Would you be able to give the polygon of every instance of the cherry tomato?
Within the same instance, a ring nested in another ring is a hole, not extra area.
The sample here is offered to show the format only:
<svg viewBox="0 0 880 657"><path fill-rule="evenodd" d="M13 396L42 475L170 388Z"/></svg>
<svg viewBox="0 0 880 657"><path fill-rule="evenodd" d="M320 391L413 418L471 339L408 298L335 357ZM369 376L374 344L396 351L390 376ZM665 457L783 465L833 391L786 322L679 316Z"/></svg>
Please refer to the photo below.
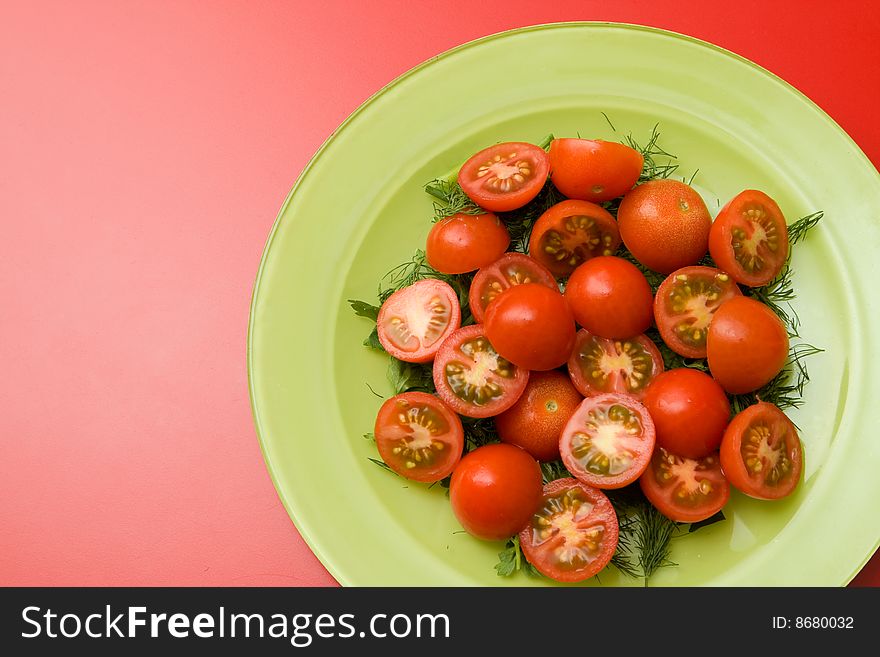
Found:
<svg viewBox="0 0 880 657"><path fill-rule="evenodd" d="M789 348L789 340L784 324L769 307L751 298L740 296L729 300L718 308L710 324L707 339L707 353L709 368L716 381L729 393L740 394L758 389L775 377L785 365Z"/></svg>
<svg viewBox="0 0 880 657"><path fill-rule="evenodd" d="M569 278L565 293L577 323L590 332L601 337L622 339L632 337L642 333L650 326L653 318L653 295L645 276L630 262L614 256L601 256L584 262Z"/></svg>
<svg viewBox="0 0 880 657"><path fill-rule="evenodd" d="M674 454L693 459L702 459L717 450L730 418L730 404L722 388L709 376L697 370L688 368L676 368L662 373L648 386L644 402L655 424L657 444Z"/></svg>
<svg viewBox="0 0 880 657"><path fill-rule="evenodd" d="M529 254L541 262L556 276L563 277L570 275L581 263L595 256L613 254L620 245L620 238L617 224L612 215L602 207L586 201L568 200L556 204L543 213L533 227L529 243Z"/></svg>
<svg viewBox="0 0 880 657"><path fill-rule="evenodd" d="M641 184L626 193L620 204L617 217L621 237L625 245L637 260L650 269L667 274L684 266L696 264L707 253L709 234L712 222L709 212L701 196L687 184L673 179L658 179Z"/></svg>
<svg viewBox="0 0 880 657"><path fill-rule="evenodd" d="M461 457L463 446L463 428L460 418L443 401L432 395L420 392L407 392L388 399L381 407L376 419L374 433L379 453L385 463L393 470L404 477L421 482L432 482L441 480L451 474Z"/></svg>
<svg viewBox="0 0 880 657"><path fill-rule="evenodd" d="M663 341L675 352L688 358L706 358L706 339L709 325L718 307L733 297L742 295L739 288L729 275L717 269L699 266L681 268L669 275L660 286L654 300L654 317Z"/></svg>
<svg viewBox="0 0 880 657"><path fill-rule="evenodd" d="M471 284L469 295L469 305L475 321L479 323L483 321L486 307L502 292L510 287L526 283L538 283L556 291L560 290L551 272L539 262L532 257L519 253L506 253L493 263L480 269L475 276Z"/></svg>
<svg viewBox="0 0 880 657"><path fill-rule="evenodd" d="M573 317L564 297L557 291L536 283L529 283L512 287L504 291L488 306L485 316L485 329L487 337L503 357L522 368L540 371L554 369L564 364L572 352L576 331Z"/></svg>
<svg viewBox="0 0 880 657"><path fill-rule="evenodd" d="M460 329L446 339L436 357L433 366L433 378L437 393L451 408L462 415L478 418L494 416L510 408L521 395L526 386L529 376L528 370L520 368L499 355L487 337L483 325L472 325Z"/></svg>
<svg viewBox="0 0 880 657"><path fill-rule="evenodd" d="M461 168L458 177L458 183L468 197L478 205L493 212L505 212L520 208L533 199L539 193L547 179L549 172L549 157L543 149L532 144L521 142L507 142L488 147L469 158Z"/></svg>
<svg viewBox="0 0 880 657"><path fill-rule="evenodd" d="M729 485L722 471L717 452L696 460L674 455L661 447L657 447L650 464L639 480L640 486L646 497L660 512L673 521L691 523L702 521L718 513L726 505L730 494Z"/></svg>
<svg viewBox="0 0 880 657"><path fill-rule="evenodd" d="M426 252L427 262L440 273L455 274L470 272L492 263L504 253L510 242L510 237L506 227L498 217L491 213L475 215L468 215L459 213L441 220L434 224L427 239Z"/></svg>
<svg viewBox="0 0 880 657"><path fill-rule="evenodd" d="M453 472L450 484L450 502L455 516L467 532L476 537L487 540L504 540L522 530L540 504L542 492L542 478L540 466L528 453L516 446L505 444L492 444L475 449L464 456Z"/></svg>
<svg viewBox="0 0 880 657"><path fill-rule="evenodd" d="M655 444L655 430L653 421L646 407L636 399L627 395L612 393L586 398L577 409L563 430L559 444L562 461L573 476L586 484L604 489L621 488L636 480L648 466Z"/></svg>
<svg viewBox="0 0 880 657"><path fill-rule="evenodd" d="M449 284L435 279L424 279L393 293L383 304L377 317L377 330L380 343L389 354L402 361L420 363L432 360L446 337L459 328L461 321L461 311L457 295Z"/></svg>
<svg viewBox="0 0 880 657"><path fill-rule="evenodd" d="M554 139L550 147L550 158L551 178L555 186L568 198L591 201L596 203L613 199L622 195L632 188L641 174L644 162L643 156L637 151L627 146L614 142L570 138Z"/></svg>
<svg viewBox="0 0 880 657"><path fill-rule="evenodd" d="M558 371L552 370L545 372L532 372L525 390L517 402L508 410L495 417L495 425L501 441L519 446L540 461L553 461L559 459L559 440L562 430L582 400L582 395L576 390L568 376Z"/></svg>
<svg viewBox="0 0 880 657"><path fill-rule="evenodd" d="M570 477L553 481L545 485L538 510L532 517L527 527L520 532L519 537L524 556L541 574L561 582L579 582L594 576L608 564L618 546L619 528L616 514L606 495L601 491Z"/></svg>
<svg viewBox="0 0 880 657"><path fill-rule="evenodd" d="M778 275L787 258L789 245L786 221L778 205L765 193L754 190L746 190L735 197L723 207L712 225L709 237L709 251L718 267L731 274L737 282L751 287L766 285Z"/></svg>
<svg viewBox="0 0 880 657"><path fill-rule="evenodd" d="M723 470L732 485L747 495L760 499L778 499L789 495L796 487L800 480L803 460L801 444L795 426L777 406L764 402L759 402L747 408L735 416L725 432L721 447L720 458Z"/></svg>
<svg viewBox="0 0 880 657"><path fill-rule="evenodd" d="M577 334L573 352L568 362L568 370L574 385L580 393L587 397L610 392L623 393L642 399L648 385L664 368L662 356L652 340L643 335L620 340L614 340L593 335L585 329L581 329Z"/></svg>

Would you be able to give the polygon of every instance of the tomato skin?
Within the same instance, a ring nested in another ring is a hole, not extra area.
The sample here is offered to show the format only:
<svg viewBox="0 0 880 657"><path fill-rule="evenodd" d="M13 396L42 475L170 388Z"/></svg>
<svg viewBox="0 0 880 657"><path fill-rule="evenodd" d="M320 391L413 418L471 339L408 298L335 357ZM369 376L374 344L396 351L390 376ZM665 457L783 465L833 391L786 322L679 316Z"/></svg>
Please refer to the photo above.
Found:
<svg viewBox="0 0 880 657"><path fill-rule="evenodd" d="M774 200L764 193L756 190L745 190L729 201L721 210L712 225L709 236L709 251L717 266L731 275L739 283L753 287L766 285L778 275L787 259L789 246L786 221L779 207ZM760 230L768 237L751 250L749 240L755 237L753 231L760 226ZM759 262L750 258L755 255L759 256ZM736 231L743 231L738 236Z"/></svg>
<svg viewBox="0 0 880 657"><path fill-rule="evenodd" d="M495 417L495 425L502 442L512 444L522 448L539 461L553 461L559 459L559 440L562 430L583 398L566 375L558 371L553 370L544 372L532 372L525 390L516 403L508 410Z"/></svg>
<svg viewBox="0 0 880 657"><path fill-rule="evenodd" d="M529 378L529 370L518 367L500 356L487 337L483 325L472 325L458 329L444 341L435 359L432 373L437 395L456 412L465 416L477 418L491 417L508 409L518 400L526 386Z"/></svg>
<svg viewBox="0 0 880 657"><path fill-rule="evenodd" d="M473 450L463 457L453 473L450 485L450 501L454 515L469 534L485 540L504 540L518 533L526 525L540 503L542 491L542 478L540 466L528 453L516 446L505 444L490 444Z"/></svg>
<svg viewBox="0 0 880 657"><path fill-rule="evenodd" d="M568 276L582 263L591 258L602 255L612 255L620 245L620 237L617 223L612 215L602 207L591 202L576 200L566 200L552 206L539 217L532 229L529 244L529 254L547 267L555 276L562 277Z"/></svg>
<svg viewBox="0 0 880 657"><path fill-rule="evenodd" d="M640 402L629 395L611 393L586 398L576 410L563 430L560 438L559 447L562 460L569 472L578 480L600 489L614 489L623 487L635 481L648 466L656 443L654 422L647 408Z"/></svg>
<svg viewBox="0 0 880 657"><path fill-rule="evenodd" d="M382 304L377 319L378 338L384 350L394 357L405 362L422 363L431 361L446 338L460 327L461 321L461 310L457 295L450 285L436 279L424 279L395 292ZM413 320L416 325L427 324L426 334L420 336L410 335L408 327ZM419 321L426 316L430 317L432 321Z"/></svg>
<svg viewBox="0 0 880 657"><path fill-rule="evenodd" d="M563 295L540 284L531 283L511 287L500 294L487 308L484 323L486 334L500 355L518 366L528 370L544 371L557 368L566 363L573 349L576 331L573 317Z"/></svg>
<svg viewBox="0 0 880 657"><path fill-rule="evenodd" d="M553 140L550 147L550 158L551 179L556 187L567 197L597 203L613 199L622 195L633 187L641 174L645 158L637 151L620 143L598 140L590 140L575 138L561 138Z"/></svg>
<svg viewBox="0 0 880 657"><path fill-rule="evenodd" d="M799 484L803 466L803 453L796 427L778 407L765 402L759 402L738 413L729 424L721 444L720 458L723 471L732 485L750 497L767 500L779 499L790 495ZM762 457L762 453L772 452L777 460L775 465ZM753 457L760 466L754 466L748 461Z"/></svg>
<svg viewBox="0 0 880 657"><path fill-rule="evenodd" d="M449 406L435 396L421 392L407 392L392 397L384 402L377 415L374 431L378 451L383 460L392 470L409 479L422 482L434 482L443 479L451 474L461 458L464 442L463 426L459 417ZM418 461L414 458L417 453L420 457Z"/></svg>
<svg viewBox="0 0 880 657"><path fill-rule="evenodd" d="M677 368L661 373L648 387L644 402L655 424L657 444L675 455L697 460L708 456L718 449L730 418L730 403L722 388L708 375L692 368Z"/></svg>
<svg viewBox="0 0 880 657"><path fill-rule="evenodd" d="M653 319L653 295L645 276L630 262L616 256L600 256L587 261L578 267L568 280L564 296L570 305L576 321L591 333L606 338L624 339L646 332Z"/></svg>
<svg viewBox="0 0 880 657"><path fill-rule="evenodd" d="M710 228L712 224L711 216L701 196L687 184L673 179L659 179L646 182L635 187L624 196L620 204L617 217L621 237L625 245L637 260L650 269L666 274L686 266L696 264L707 252Z"/></svg>
<svg viewBox="0 0 880 657"><path fill-rule="evenodd" d="M715 268L700 266L690 266L676 270L665 279L659 288L654 300L654 319L664 343L677 353L688 358L706 358L706 342L709 325L718 307L730 299L742 295L737 285L728 274Z"/></svg>
<svg viewBox="0 0 880 657"><path fill-rule="evenodd" d="M621 340L614 340L592 335L585 329L580 329L576 336L575 346L567 365L570 377L576 389L586 397L612 392L626 394L642 400L651 381L665 369L662 356L653 341L645 335L641 335Z"/></svg>
<svg viewBox="0 0 880 657"><path fill-rule="evenodd" d="M789 339L785 326L775 313L767 306L751 298L741 296L729 300L720 306L710 324L707 339L707 355L710 372L717 382L729 393L738 394L754 391L767 383L781 371L787 361L789 346Z"/></svg>
<svg viewBox="0 0 880 657"><path fill-rule="evenodd" d="M550 164L549 157L543 149L535 145L523 142L507 142L494 145L480 151L469 158L460 169L458 176L458 183L469 198L480 207L493 212L506 212L520 208L536 197L543 187L549 174Z"/></svg>
<svg viewBox="0 0 880 657"><path fill-rule="evenodd" d="M474 277L469 292L469 306L475 321L479 323L483 322L486 306L507 288L524 283L538 283L558 292L558 285L552 273L542 264L530 256L519 253L505 253L499 259L487 266L482 267Z"/></svg>
<svg viewBox="0 0 880 657"><path fill-rule="evenodd" d="M648 500L665 516L676 522L695 523L709 518L719 512L729 500L730 486L722 471L718 453L715 452L699 460L689 459L675 455L658 446L650 464L639 480L640 487Z"/></svg>
<svg viewBox="0 0 880 657"><path fill-rule="evenodd" d="M495 215L490 213L473 215L459 213L442 219L433 225L426 242L426 257L429 264L439 272L447 274L459 274L476 270L497 260L506 250L510 242L510 236L504 223Z"/></svg>
<svg viewBox="0 0 880 657"><path fill-rule="evenodd" d="M542 574L559 582L578 582L586 580L600 572L610 561L617 547L619 536L619 526L616 514L608 498L602 491L571 478L563 478L550 482L544 486L538 509L527 526L519 534L520 545L527 560ZM581 540L573 545L572 529ZM578 510L587 508L587 514L579 518Z"/></svg>

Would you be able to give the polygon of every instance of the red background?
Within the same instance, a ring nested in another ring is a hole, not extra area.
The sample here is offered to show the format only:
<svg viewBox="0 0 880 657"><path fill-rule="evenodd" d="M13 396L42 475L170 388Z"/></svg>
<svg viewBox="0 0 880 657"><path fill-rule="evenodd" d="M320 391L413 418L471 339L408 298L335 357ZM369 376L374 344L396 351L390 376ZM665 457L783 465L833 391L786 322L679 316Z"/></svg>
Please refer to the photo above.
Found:
<svg viewBox="0 0 880 657"><path fill-rule="evenodd" d="M655 25L706 39L754 60L801 89L845 129L876 164L880 161L880 86L876 68L880 15L877 2L671 2L601 1L484 3L342 2L0 2L0 367L0 585L327 585L335 583L296 533L269 481L252 424L247 392L245 345L250 295L262 248L276 214L299 171L332 130L369 95L412 66L454 45L507 28L563 20L611 20ZM880 558L874 558L855 583L880 585Z"/></svg>

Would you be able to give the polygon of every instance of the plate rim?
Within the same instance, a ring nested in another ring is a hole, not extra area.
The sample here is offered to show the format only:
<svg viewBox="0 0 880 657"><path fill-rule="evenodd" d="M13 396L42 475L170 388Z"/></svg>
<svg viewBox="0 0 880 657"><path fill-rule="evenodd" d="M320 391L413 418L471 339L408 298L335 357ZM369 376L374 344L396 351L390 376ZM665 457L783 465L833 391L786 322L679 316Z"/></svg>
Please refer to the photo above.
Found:
<svg viewBox="0 0 880 657"><path fill-rule="evenodd" d="M880 173L855 140L824 110L804 93L781 77L757 63L728 49L703 39L671 30L635 23L608 21L564 21L524 26L492 33L460 44L428 58L394 78L366 98L333 130L309 159L289 190L277 213L264 245L251 293L246 344L246 360L249 398L253 423L263 459L276 493L298 533L321 564L341 586L355 585L341 572L309 533L304 531L289 501L280 487L275 468L270 460L255 388L254 338L257 309L263 276L266 270L270 251L277 236L281 222L297 191L311 170L342 132L367 108L380 97L409 78L438 61L487 42L523 33L566 28L610 28L649 33L709 48L744 64L781 85L833 127L860 159L872 169L875 177L880 181ZM879 535L873 549L850 574L841 586L848 584L862 569L880 547Z"/></svg>

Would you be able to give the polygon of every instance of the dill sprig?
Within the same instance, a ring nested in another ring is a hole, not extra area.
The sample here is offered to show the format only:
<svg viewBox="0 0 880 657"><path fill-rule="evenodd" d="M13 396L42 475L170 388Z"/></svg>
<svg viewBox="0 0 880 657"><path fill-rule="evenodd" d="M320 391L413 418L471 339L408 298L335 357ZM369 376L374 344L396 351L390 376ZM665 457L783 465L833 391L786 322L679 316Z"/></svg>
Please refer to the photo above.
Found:
<svg viewBox="0 0 880 657"><path fill-rule="evenodd" d="M567 478L572 476L566 468L561 460L549 462L540 462L540 466L542 473L543 484L546 484L561 478Z"/></svg>
<svg viewBox="0 0 880 657"><path fill-rule="evenodd" d="M482 446L501 441L495 427L494 418L471 418L462 416L462 423L464 431L465 445L464 453L466 453Z"/></svg>
<svg viewBox="0 0 880 657"><path fill-rule="evenodd" d="M730 396L732 413L736 414L759 401L769 402L784 410L788 408L797 408L802 405L804 388L810 379L804 359L824 351L824 350L805 343L791 345L787 362L783 369L766 385L754 392Z"/></svg>
<svg viewBox="0 0 880 657"><path fill-rule="evenodd" d="M435 179L426 184L424 188L426 192L435 198L433 205L434 209L433 223L458 213L472 215L483 214L487 212L474 203L464 192L457 181L451 181L443 179Z"/></svg>
<svg viewBox="0 0 880 657"><path fill-rule="evenodd" d="M523 207L517 210L505 213L500 213L499 216L506 226L510 235L511 241L509 250L527 254L533 226L543 213L553 206L566 198L556 188L548 178L544 186L535 198Z"/></svg>
<svg viewBox="0 0 880 657"><path fill-rule="evenodd" d="M638 181L640 183L652 180L670 177L680 166L674 162L677 158L660 147L658 143L661 135L659 131L659 124L655 124L652 129L652 133L643 147L629 133L622 142L642 154L644 161L643 169Z"/></svg>

